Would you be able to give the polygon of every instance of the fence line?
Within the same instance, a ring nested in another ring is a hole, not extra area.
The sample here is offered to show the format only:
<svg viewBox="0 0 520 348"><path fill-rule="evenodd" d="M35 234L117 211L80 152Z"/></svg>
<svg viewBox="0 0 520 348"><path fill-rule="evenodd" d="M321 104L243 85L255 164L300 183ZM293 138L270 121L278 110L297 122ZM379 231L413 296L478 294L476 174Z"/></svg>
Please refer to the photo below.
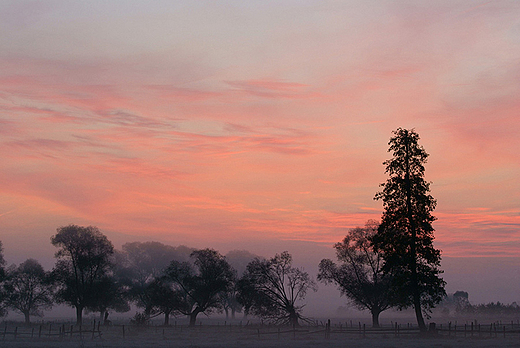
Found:
<svg viewBox="0 0 520 348"><path fill-rule="evenodd" d="M322 335L326 339L341 336L360 338L392 337L396 338L407 337L420 334L419 329L415 326L408 324L403 325L396 322L377 328L373 328L359 322L355 324L344 321L333 324L329 320L325 322L312 322L311 324L294 328L289 327L263 324L234 324L224 322L224 326L219 322L211 325L199 323L195 328L189 328L176 322L170 326L152 326L140 327L133 325L122 325L100 326L99 322L94 321L92 325L85 325L79 326L62 323L51 323L29 326L5 325L0 331L0 336L3 341L14 340L85 340L125 339L137 335L147 335L153 338L172 339L180 337L196 337L210 333L228 332L252 338L272 338L291 337L295 339ZM499 321L485 325L474 321L470 323L459 324L450 322L446 325L440 325L434 328L434 333L440 337L453 338L492 338L496 339L505 338L520 340L520 325L512 321L506 324Z"/></svg>

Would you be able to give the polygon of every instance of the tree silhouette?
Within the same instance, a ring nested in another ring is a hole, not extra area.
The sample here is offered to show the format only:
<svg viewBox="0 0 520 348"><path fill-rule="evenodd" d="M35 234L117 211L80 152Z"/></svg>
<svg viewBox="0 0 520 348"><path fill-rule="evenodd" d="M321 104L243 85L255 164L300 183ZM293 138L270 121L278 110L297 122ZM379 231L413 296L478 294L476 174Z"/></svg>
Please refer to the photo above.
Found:
<svg viewBox="0 0 520 348"><path fill-rule="evenodd" d="M227 320L231 311L231 318L234 319L237 312L242 312L242 306L238 300L237 295L238 297L238 278L235 274L231 281L230 285L227 290L219 294L219 298L226 316Z"/></svg>
<svg viewBox="0 0 520 348"><path fill-rule="evenodd" d="M173 288L181 293L183 300L178 309L180 313L188 315L190 320L189 325L193 327L196 323L197 315L201 313L209 313L212 311L221 311L222 305L220 298L220 294L227 291L232 283L234 272L232 268L221 254L214 250L210 249L195 250L191 255L194 263L186 262L172 261L166 272L166 277L171 283Z"/></svg>
<svg viewBox="0 0 520 348"><path fill-rule="evenodd" d="M91 304L87 305L85 309L90 312L99 313L99 322L103 322L104 324L108 324L107 320L109 314L108 310L113 310L119 313L129 312L130 306L127 299L127 295L124 287L114 274L106 274L101 278L95 282L92 289L95 300Z"/></svg>
<svg viewBox="0 0 520 348"><path fill-rule="evenodd" d="M0 282L4 280L5 274L5 272L4 267L6 263L4 258L3 251L3 246L1 240L0 243Z"/></svg>
<svg viewBox="0 0 520 348"><path fill-rule="evenodd" d="M242 305L238 299L239 294L238 283L239 279L244 273L249 262L258 257L257 255L253 254L246 250L230 250L225 256L228 262L236 272L236 275L228 291L222 293L221 298L223 308L226 314L226 320L229 316L229 312L231 312L231 318L235 320L235 314L242 311Z"/></svg>
<svg viewBox="0 0 520 348"><path fill-rule="evenodd" d="M6 276L4 267L6 262L5 261L3 253L3 248L1 240L0 242L0 285L4 281ZM0 286L0 317L6 316L7 312L7 311L5 307L5 303L6 295L3 287Z"/></svg>
<svg viewBox="0 0 520 348"><path fill-rule="evenodd" d="M182 262L190 260L190 254L195 250L184 246L175 247L156 242L135 242L127 243L122 246L122 252L116 252L116 272L121 281L126 287L128 297L139 307L144 309L147 316L154 314L157 307L154 299L151 298L152 293L149 288L152 283L163 276L166 269L173 260Z"/></svg>
<svg viewBox="0 0 520 348"><path fill-rule="evenodd" d="M95 227L91 226L85 227L74 225L70 225L57 228L57 234L50 238L53 245L60 248L55 255L58 260L53 271L59 286L56 297L59 302L66 303L76 308L77 324L81 326L83 309L96 307L99 299L97 295L102 282L111 271L111 257L114 252L113 244Z"/></svg>
<svg viewBox="0 0 520 348"><path fill-rule="evenodd" d="M54 286L49 272L45 272L43 268L37 260L29 259L17 266L8 270L7 279L4 284L6 296L6 306L24 315L26 324L30 324L30 315L43 316L42 310L47 310L51 308L53 304L53 290Z"/></svg>
<svg viewBox="0 0 520 348"><path fill-rule="evenodd" d="M337 259L341 262L339 266L329 259L323 259L319 265L318 279L326 283L335 283L343 295L350 299L359 309L367 309L371 312L373 327L379 327L379 314L394 305L395 297L391 289L392 273L383 273L383 258L381 254L374 251L370 240L377 233L378 223L370 219L363 228L358 227L351 229L341 243L335 243Z"/></svg>
<svg viewBox="0 0 520 348"><path fill-rule="evenodd" d="M165 326L169 325L169 319L171 314L182 313L188 312L186 297L182 290L180 290L178 286L174 286L170 280L166 277L160 277L150 283L147 288L147 295L150 300L149 303L149 307L145 309L145 312L151 314L164 314L164 324Z"/></svg>
<svg viewBox="0 0 520 348"><path fill-rule="evenodd" d="M398 128L389 142L389 151L393 154L392 158L384 162L389 177L385 183L381 184L383 190L375 195L375 199L382 200L384 210L378 232L374 237L373 241L376 251L382 252L385 262L385 269L395 274L393 285L399 295L398 301L401 308L413 305L420 331L427 331L423 316L423 310L427 313L434 305L440 302L445 295L444 287L445 283L440 276L440 251L433 247L433 230L432 223L435 219L431 213L435 208L437 202L430 194L430 183L424 180L424 168L428 155L422 146L418 144L419 136L414 130Z"/></svg>
<svg viewBox="0 0 520 348"><path fill-rule="evenodd" d="M276 323L283 323L291 325L294 327L299 325L299 319L304 319L300 313L304 305L298 305L298 302L304 299L308 289L316 290L316 285L306 272L292 266L292 256L286 251L268 260L261 260L257 258L249 263L243 277L239 280L239 300L243 304L246 313L250 313L272 321Z"/></svg>
<svg viewBox="0 0 520 348"><path fill-rule="evenodd" d="M453 295L454 303L455 301L456 310L457 312L461 312L465 309L470 306L469 297L469 296L468 292L462 291L456 291Z"/></svg>

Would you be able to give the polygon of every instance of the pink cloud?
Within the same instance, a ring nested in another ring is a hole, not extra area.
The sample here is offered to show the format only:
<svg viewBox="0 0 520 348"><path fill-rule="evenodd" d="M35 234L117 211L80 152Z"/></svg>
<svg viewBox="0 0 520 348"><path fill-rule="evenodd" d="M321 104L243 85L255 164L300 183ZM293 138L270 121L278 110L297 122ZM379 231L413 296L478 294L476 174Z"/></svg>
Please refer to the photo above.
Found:
<svg viewBox="0 0 520 348"><path fill-rule="evenodd" d="M224 94L220 92L215 92L199 90L186 88L182 88L166 85L149 85L144 87L154 91L159 92L160 97L165 98L170 98L182 100L184 102L197 102L211 98L219 97Z"/></svg>
<svg viewBox="0 0 520 348"><path fill-rule="evenodd" d="M319 96L318 93L309 91L311 86L303 84L273 80L248 80L246 81L227 81L226 83L237 91L254 96L268 98L306 99Z"/></svg>

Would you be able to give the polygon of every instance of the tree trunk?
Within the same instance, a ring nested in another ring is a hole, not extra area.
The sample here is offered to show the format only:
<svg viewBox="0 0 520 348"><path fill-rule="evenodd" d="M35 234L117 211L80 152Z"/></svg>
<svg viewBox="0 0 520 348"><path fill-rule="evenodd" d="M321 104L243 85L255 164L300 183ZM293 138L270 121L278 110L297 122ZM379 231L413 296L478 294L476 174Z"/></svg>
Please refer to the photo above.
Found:
<svg viewBox="0 0 520 348"><path fill-rule="evenodd" d="M298 319L298 315L294 311L289 313L289 324L294 328L299 327Z"/></svg>
<svg viewBox="0 0 520 348"><path fill-rule="evenodd" d="M231 318L234 319L235 319L235 317L236 311L234 307L231 309Z"/></svg>
<svg viewBox="0 0 520 348"><path fill-rule="evenodd" d="M165 315L164 322L164 326L169 326L169 322L170 312L168 311L164 313Z"/></svg>
<svg viewBox="0 0 520 348"><path fill-rule="evenodd" d="M76 306L76 316L77 318L76 325L82 325L82 313L83 307L81 306Z"/></svg>
<svg viewBox="0 0 520 348"><path fill-rule="evenodd" d="M25 318L25 323L26 325L30 325L30 313L31 312L27 311L23 313Z"/></svg>
<svg viewBox="0 0 520 348"><path fill-rule="evenodd" d="M197 309L193 311L189 316L190 319L189 324L190 327L194 327L196 325L196 321L197 315L201 312Z"/></svg>
<svg viewBox="0 0 520 348"><path fill-rule="evenodd" d="M224 308L224 309L226 316L226 321L229 317L229 312L228 308Z"/></svg>
<svg viewBox="0 0 520 348"><path fill-rule="evenodd" d="M411 237L409 261L410 262L411 278L413 304L419 328L421 332L426 332L427 330L422 314L420 295L417 272L417 251L416 247L417 239L417 234L412 206L412 191L410 174L410 151L409 142L407 138L406 146L406 150L405 158L406 162L405 167L406 202L407 210L407 217L408 219Z"/></svg>
<svg viewBox="0 0 520 348"><path fill-rule="evenodd" d="M372 327L374 328L378 328L380 327L379 323L379 319L380 311L378 310L374 310L374 308L371 312L372 316Z"/></svg>
<svg viewBox="0 0 520 348"><path fill-rule="evenodd" d="M427 328L423 317L422 312L420 300L420 295L416 288L415 290L414 288L414 307L417 320L419 328L421 332L426 332Z"/></svg>

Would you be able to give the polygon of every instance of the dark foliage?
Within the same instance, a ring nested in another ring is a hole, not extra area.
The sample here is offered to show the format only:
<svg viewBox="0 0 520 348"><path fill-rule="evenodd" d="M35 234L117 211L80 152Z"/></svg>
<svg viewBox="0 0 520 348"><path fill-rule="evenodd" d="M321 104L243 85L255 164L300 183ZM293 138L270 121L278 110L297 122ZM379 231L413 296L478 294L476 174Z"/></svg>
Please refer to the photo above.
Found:
<svg viewBox="0 0 520 348"><path fill-rule="evenodd" d="M5 264L5 260L3 254L3 250L2 243L0 240L0 284L5 280L5 272L4 268ZM4 289L0 286L0 317L6 316L7 312L5 305L5 300L6 296Z"/></svg>
<svg viewBox="0 0 520 348"><path fill-rule="evenodd" d="M58 260L53 271L54 276L59 286L56 295L57 301L75 307L78 325L82 324L82 316L84 308L96 308L99 304L98 294L107 276L111 274L111 257L114 252L112 243L95 227L91 226L85 227L74 225L68 225L57 229L57 234L50 239L53 245L60 248L55 255Z"/></svg>
<svg viewBox="0 0 520 348"><path fill-rule="evenodd" d="M169 319L171 314L187 313L189 309L186 306L186 302L184 294L178 287L174 286L170 280L166 277L162 277L156 279L149 284L146 290L147 296L149 299L149 306L151 307L146 308L145 313L158 315L160 314L164 314L164 325L169 325Z"/></svg>
<svg viewBox="0 0 520 348"><path fill-rule="evenodd" d="M94 283L92 290L96 301L93 303L86 306L86 311L99 313L99 321L102 322L107 317L110 310L121 313L127 312L130 310L130 306L128 302L125 289L117 278L112 274L107 274Z"/></svg>
<svg viewBox="0 0 520 348"><path fill-rule="evenodd" d="M422 146L418 144L419 136L415 131L398 128L389 142L389 151L393 154L392 158L384 162L389 179L380 186L384 189L376 194L375 199L382 200L384 210L378 232L373 239L375 249L383 254L385 261L385 270L394 274L395 293L399 295L398 302L401 308L412 306L414 307L419 327L423 331L427 330L423 317L423 310L427 315L429 310L442 300L445 295L444 287L445 283L440 276L440 251L434 248L433 243L434 237L432 223L435 219L431 214L436 205L436 201L430 194L430 183L424 180L424 168L428 155Z"/></svg>
<svg viewBox="0 0 520 348"><path fill-rule="evenodd" d="M371 220L367 222L364 228L358 227L350 230L342 242L334 245L338 261L340 261L340 265L336 265L333 261L326 259L320 261L318 279L326 283L333 283L337 285L341 293L351 300L354 305L361 309L368 309L372 315L373 327L379 327L379 313L395 305L395 295L392 290L392 273L383 272L383 258L381 254L374 251L370 241L377 231L378 225L376 221Z"/></svg>
<svg viewBox="0 0 520 348"><path fill-rule="evenodd" d="M39 262L33 259L28 259L17 267L13 267L7 271L7 278L4 284L4 288L6 297L6 306L24 315L26 324L29 324L31 315L40 317L43 316L43 310L48 310L52 308L53 302L53 292L54 286L50 272L45 272Z"/></svg>
<svg viewBox="0 0 520 348"><path fill-rule="evenodd" d="M170 282L174 290L180 292L182 301L177 311L190 317L190 326L195 326L197 315L201 313L209 314L213 311L222 311L222 303L219 298L221 294L228 291L232 284L235 273L224 257L216 251L211 249L203 249L192 252L191 256L194 263L186 262L172 261L170 265L167 269L165 278Z"/></svg>

